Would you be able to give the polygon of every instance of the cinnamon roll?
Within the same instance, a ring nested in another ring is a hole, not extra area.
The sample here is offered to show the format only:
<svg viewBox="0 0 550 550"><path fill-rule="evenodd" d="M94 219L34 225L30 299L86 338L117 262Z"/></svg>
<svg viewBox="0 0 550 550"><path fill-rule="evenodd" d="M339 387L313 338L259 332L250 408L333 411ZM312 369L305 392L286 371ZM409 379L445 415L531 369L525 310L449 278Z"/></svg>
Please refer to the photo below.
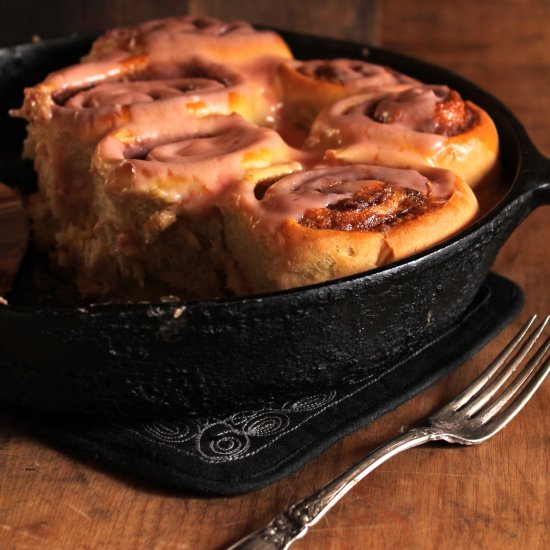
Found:
<svg viewBox="0 0 550 550"><path fill-rule="evenodd" d="M255 186L245 182L229 190L219 205L223 214L227 246L251 292L263 292L289 288L321 282L365 271L423 250L458 231L473 219L477 211L477 201L470 187L459 177L447 170L429 168L418 171L359 164L343 166L323 167L290 174L267 187L261 182Z"/></svg>
<svg viewBox="0 0 550 550"><path fill-rule="evenodd" d="M242 74L216 64L201 62L180 66L177 79L156 79L156 65L134 57L132 61L91 63L74 66L52 74L42 83L26 90L22 109L14 113L29 121L26 156L33 158L39 177L41 196L33 199L35 220L43 241L53 243L57 218L79 225L87 215L84 206L90 199L90 160L97 142L109 132L127 124L154 124L163 119L181 121L185 119L236 112L255 122L263 122L273 108L260 87L248 82Z"/></svg>
<svg viewBox="0 0 550 550"><path fill-rule="evenodd" d="M454 171L473 187L491 176L497 168L498 136L494 123L485 111L470 101L464 101L458 93L445 86L419 84L412 86L404 85L371 91L345 98L327 107L314 122L308 142L308 148L324 151L325 159L337 159L349 162L365 162L391 166L419 168L426 166L442 167Z"/></svg>
<svg viewBox="0 0 550 550"><path fill-rule="evenodd" d="M79 229L70 223L57 234L57 264L75 271L80 292L96 296L106 295L117 298L128 296L152 297L162 289L164 293L181 294L187 297L202 298L225 294L227 278L238 277L224 254L220 219L215 204L219 195L234 182L260 178L280 177L300 168L304 154L287 146L275 131L253 125L237 115L188 119L181 123L168 119L159 120L157 124L128 125L113 132L100 141L92 158L93 190L86 224Z"/></svg>
<svg viewBox="0 0 550 550"><path fill-rule="evenodd" d="M309 129L316 115L326 106L344 97L369 89L400 84L413 84L417 81L388 67L360 60L341 59L311 60L306 61L292 60L279 64L278 71L286 116L292 118L298 126Z"/></svg>
<svg viewBox="0 0 550 550"><path fill-rule="evenodd" d="M262 123L270 107L261 104L258 91L248 83L243 74L231 68L210 62L198 61L173 67L169 78L159 69L158 65L146 58L138 56L124 61L87 63L72 66L49 75L44 82L25 90L25 99L21 109L12 111L13 115L22 117L33 123L49 124L48 133L65 131L77 129L77 138L85 144L94 143L113 128L129 122L146 120L150 117L222 114L237 113L254 122Z"/></svg>
<svg viewBox="0 0 550 550"><path fill-rule="evenodd" d="M168 67L176 63L188 62L200 58L216 62L239 65L266 56L289 59L293 56L282 38L276 32L255 30L248 22L240 21L224 22L211 17L182 16L149 21L135 26L115 29L106 32L95 41L89 54L83 58L85 62L112 58L125 53L129 55L150 55L159 63Z"/></svg>
<svg viewBox="0 0 550 550"><path fill-rule="evenodd" d="M256 30L251 24L241 21L224 22L210 17L183 16L150 21L136 26L116 29L107 32L95 41L89 55L84 57L84 61L91 61L132 56L145 56L153 60L159 72L169 76L177 65L201 62L210 62L232 67L242 73L248 83L256 88L256 96L251 98L251 103L269 104L269 109L263 111L264 119L258 123L274 126L278 119L277 107L281 101L276 81L276 69L281 62L293 57L284 40L275 32L264 30Z"/></svg>

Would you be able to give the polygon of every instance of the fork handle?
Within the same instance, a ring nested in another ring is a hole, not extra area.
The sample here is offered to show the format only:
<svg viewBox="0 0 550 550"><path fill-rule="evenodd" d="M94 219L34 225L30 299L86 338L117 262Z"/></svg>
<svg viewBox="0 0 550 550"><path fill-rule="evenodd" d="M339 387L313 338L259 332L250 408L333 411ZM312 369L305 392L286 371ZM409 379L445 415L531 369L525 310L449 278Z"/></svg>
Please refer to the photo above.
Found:
<svg viewBox="0 0 550 550"><path fill-rule="evenodd" d="M310 526L316 523L349 491L369 473L390 458L405 450L439 439L437 431L427 427L425 428L414 428L400 434L377 448L342 474L314 493L289 507L286 511L279 514L266 526L247 536L231 546L226 550L284 550L288 548L298 539L304 536Z"/></svg>

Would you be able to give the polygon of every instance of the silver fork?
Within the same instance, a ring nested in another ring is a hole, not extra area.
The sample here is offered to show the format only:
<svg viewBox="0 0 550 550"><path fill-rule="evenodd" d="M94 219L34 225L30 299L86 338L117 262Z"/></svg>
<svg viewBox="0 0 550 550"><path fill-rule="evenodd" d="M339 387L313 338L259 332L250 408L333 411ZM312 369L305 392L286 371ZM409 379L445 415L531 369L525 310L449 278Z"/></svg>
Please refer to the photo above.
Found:
<svg viewBox="0 0 550 550"><path fill-rule="evenodd" d="M433 441L445 441L452 444L475 445L487 440L503 428L526 404L541 384L550 371L550 356L541 364L550 348L550 336L504 389L500 389L522 364L549 321L550 315L528 334L537 316L533 315L486 369L454 399L429 417L425 427L412 428L383 444L338 477L313 494L303 499L275 517L268 525L235 543L228 550L284 550L306 534L309 527L316 523L349 491L369 473L390 458L403 451ZM506 363L510 355L517 350L516 354Z"/></svg>

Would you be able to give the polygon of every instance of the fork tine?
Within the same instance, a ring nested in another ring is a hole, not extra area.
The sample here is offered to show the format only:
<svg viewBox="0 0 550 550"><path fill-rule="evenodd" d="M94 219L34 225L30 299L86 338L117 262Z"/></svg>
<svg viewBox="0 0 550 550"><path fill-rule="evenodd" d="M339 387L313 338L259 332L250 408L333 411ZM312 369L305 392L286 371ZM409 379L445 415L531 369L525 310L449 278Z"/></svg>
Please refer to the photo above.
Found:
<svg viewBox="0 0 550 550"><path fill-rule="evenodd" d="M536 354L527 364L523 370L503 393L499 397L494 403L481 413L474 417L474 423L480 424L484 424L497 414L522 387L539 364L544 358L550 347L550 338L549 336Z"/></svg>
<svg viewBox="0 0 550 550"><path fill-rule="evenodd" d="M460 413L468 417L472 416L484 406L499 390L515 371L525 358L536 342L542 333L547 324L550 319L548 315L531 334L529 338L525 341L520 349L509 363L476 397L460 410Z"/></svg>
<svg viewBox="0 0 550 550"><path fill-rule="evenodd" d="M537 373L533 376L509 407L482 427L482 431L478 432L480 436L476 437L476 442L479 443L489 438L505 427L521 410L530 399L550 372L550 356L544 363Z"/></svg>
<svg viewBox="0 0 550 550"><path fill-rule="evenodd" d="M525 323L511 340L482 373L468 386L452 400L440 409L433 415L429 418L435 419L457 410L472 399L489 381L510 355L520 344L536 319L537 315L535 314Z"/></svg>

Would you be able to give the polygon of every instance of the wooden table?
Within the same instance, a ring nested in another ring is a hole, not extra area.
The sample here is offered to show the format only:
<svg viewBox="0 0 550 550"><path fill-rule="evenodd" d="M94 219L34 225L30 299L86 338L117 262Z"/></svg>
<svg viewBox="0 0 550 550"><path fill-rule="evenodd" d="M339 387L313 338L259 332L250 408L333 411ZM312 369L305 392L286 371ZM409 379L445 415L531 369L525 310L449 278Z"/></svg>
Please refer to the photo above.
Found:
<svg viewBox="0 0 550 550"><path fill-rule="evenodd" d="M216 549L263 525L277 512L318 487L400 429L429 413L471 379L490 359L529 314L550 312L550 228L548 207L541 208L528 218L506 243L493 269L518 283L526 293L526 306L520 318L474 359L417 398L337 444L294 475L270 487L242 497L206 499L170 494L96 467L92 462L72 459L29 437L5 420L0 419L0 548L95 549L99 548ZM304 549L485 548L491 549L546 548L550 538L550 382L546 383L522 414L508 428L484 446L455 449L425 447L402 454L375 471L295 547ZM383 46L423 58L462 73L504 101L519 117L542 152L550 156L550 44L548 0L485 2L471 0L451 3L434 0L414 2L379 1L372 28ZM349 34L349 12L338 19L325 10L325 21L334 21L326 33ZM188 2L195 12L203 5L221 14L227 13L227 2ZM353 31L358 37L365 28L359 16ZM240 10L251 9L252 2L238 3ZM362 2L354 2L360 16ZM235 14L242 17L234 2Z"/></svg>

